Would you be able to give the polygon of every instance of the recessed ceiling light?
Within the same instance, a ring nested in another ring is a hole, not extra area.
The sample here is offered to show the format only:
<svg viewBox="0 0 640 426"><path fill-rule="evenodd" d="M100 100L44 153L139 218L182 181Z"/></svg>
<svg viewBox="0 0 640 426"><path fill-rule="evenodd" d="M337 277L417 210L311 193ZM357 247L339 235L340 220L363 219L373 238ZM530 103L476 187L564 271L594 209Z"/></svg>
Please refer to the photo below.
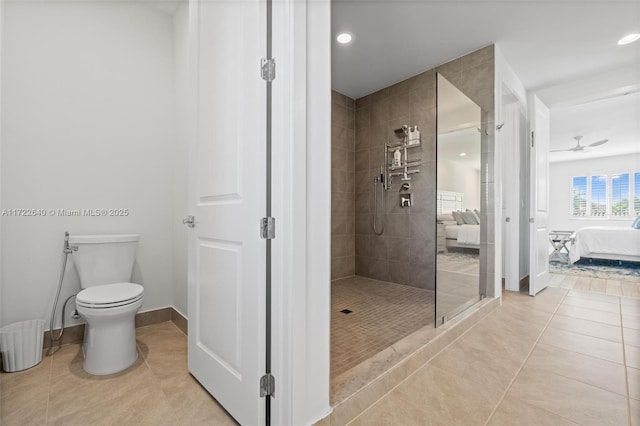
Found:
<svg viewBox="0 0 640 426"><path fill-rule="evenodd" d="M463 157L467 155L465 152L463 152L458 155L462 157Z"/></svg>
<svg viewBox="0 0 640 426"><path fill-rule="evenodd" d="M627 35L623 37L618 41L618 45L625 45L631 43L640 39L640 34L638 33L633 33Z"/></svg>
<svg viewBox="0 0 640 426"><path fill-rule="evenodd" d="M353 37L350 33L345 32L338 34L338 36L336 38L337 42L341 44L347 44L351 42L353 38Z"/></svg>

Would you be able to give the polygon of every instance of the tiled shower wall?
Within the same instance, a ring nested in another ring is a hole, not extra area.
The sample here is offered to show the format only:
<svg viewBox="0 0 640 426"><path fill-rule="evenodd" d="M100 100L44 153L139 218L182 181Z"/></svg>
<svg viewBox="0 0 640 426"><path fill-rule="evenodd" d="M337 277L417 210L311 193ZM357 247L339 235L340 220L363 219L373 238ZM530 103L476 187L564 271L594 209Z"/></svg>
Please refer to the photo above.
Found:
<svg viewBox="0 0 640 426"><path fill-rule="evenodd" d="M483 108L482 170L481 187L482 236L481 273L483 283L493 282L493 202L493 136L494 48L489 46L357 100L355 110L355 265L357 275L433 290L435 286L435 264L436 234L435 215L436 169L436 70ZM415 204L409 208L400 208L399 200L400 177L394 177L391 190L385 191L383 204L380 197L380 186L376 187L378 199L378 227L383 220L385 228L381 236L375 235L373 228L375 198L373 181L383 163L385 142L393 143L396 139L393 130L406 124L411 126L418 125L421 131L422 147L410 149L409 158L422 158L421 172L412 176L410 182Z"/></svg>
<svg viewBox="0 0 640 426"><path fill-rule="evenodd" d="M428 289L434 289L435 269L435 212L433 208L435 197L435 74L433 69L409 79L356 100L356 275ZM401 181L399 177L393 177L391 189L384 192L384 204L381 199L380 185L374 186L373 182L384 162L384 144L399 142L393 130L406 125L418 125L421 131L422 146L409 149L409 158L422 158L421 173L411 175L410 185L414 205L408 209L400 207L399 197ZM376 217L378 229L384 223L383 235L375 235L373 225L376 196L378 212Z"/></svg>
<svg viewBox="0 0 640 426"><path fill-rule="evenodd" d="M331 149L332 153L331 172L331 265L331 278L336 279L355 275L355 200L354 179L355 157L355 129L354 100L337 92L332 91Z"/></svg>

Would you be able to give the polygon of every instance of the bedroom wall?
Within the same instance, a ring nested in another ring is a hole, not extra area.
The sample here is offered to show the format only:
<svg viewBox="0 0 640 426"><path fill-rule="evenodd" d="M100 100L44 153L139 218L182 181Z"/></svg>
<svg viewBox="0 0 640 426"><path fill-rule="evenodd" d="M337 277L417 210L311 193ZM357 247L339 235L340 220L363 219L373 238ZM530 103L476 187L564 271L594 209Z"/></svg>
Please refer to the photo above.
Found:
<svg viewBox="0 0 640 426"><path fill-rule="evenodd" d="M633 218L621 219L604 219L570 218L571 178L575 176L584 175L605 174L609 175L622 172L640 172L640 154L631 155L617 156L583 160L551 163L549 169L551 190L550 195L549 226L550 230L574 230L588 226L630 226Z"/></svg>
<svg viewBox="0 0 640 426"><path fill-rule="evenodd" d="M480 171L454 161L446 160L439 160L437 175L438 183L438 187L443 190L464 193L464 201L465 209L475 209L480 210Z"/></svg>

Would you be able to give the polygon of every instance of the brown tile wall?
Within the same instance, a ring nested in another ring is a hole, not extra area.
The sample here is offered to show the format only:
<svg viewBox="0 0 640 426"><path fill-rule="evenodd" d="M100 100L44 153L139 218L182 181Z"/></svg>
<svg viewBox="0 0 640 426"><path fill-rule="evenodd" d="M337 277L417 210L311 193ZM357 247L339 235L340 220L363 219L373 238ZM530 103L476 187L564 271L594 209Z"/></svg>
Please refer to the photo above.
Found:
<svg viewBox="0 0 640 426"><path fill-rule="evenodd" d="M355 275L355 192L354 188L355 150L355 129L354 100L333 90L332 92L332 111L331 144L332 157L331 166L331 203L331 278L336 279Z"/></svg>
<svg viewBox="0 0 640 426"><path fill-rule="evenodd" d="M483 127L490 130L493 126L494 49L490 46L356 100L355 117L355 233L356 275L433 290L435 286L435 243L436 239L435 210L436 178L436 70L484 109ZM409 158L422 158L421 172L412 176L411 189L414 199L413 208L400 208L399 201L400 178L394 177L391 190L385 191L383 207L378 193L379 222L382 218L386 227L381 237L373 233L374 193L374 179L383 163L385 143L398 141L392 130L405 125L418 125L421 131L421 147L410 149ZM493 201L493 163L489 164L493 146L493 131L483 139L482 193L483 231L485 285L488 272L494 273L487 268L489 257L493 263L493 251L488 252L487 246L493 243L493 230L488 230L486 213L493 214L488 208Z"/></svg>

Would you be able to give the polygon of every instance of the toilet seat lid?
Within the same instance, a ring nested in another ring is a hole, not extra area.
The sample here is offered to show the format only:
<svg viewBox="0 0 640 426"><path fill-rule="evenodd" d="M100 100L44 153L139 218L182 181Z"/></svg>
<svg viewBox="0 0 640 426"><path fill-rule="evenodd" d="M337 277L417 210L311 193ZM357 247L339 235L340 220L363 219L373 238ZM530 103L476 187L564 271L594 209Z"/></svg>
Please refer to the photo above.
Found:
<svg viewBox="0 0 640 426"><path fill-rule="evenodd" d="M87 288L79 292L76 297L78 303L92 305L111 305L115 303L127 302L139 298L142 294L144 289L141 285L133 283L114 283L110 284L100 285Z"/></svg>

